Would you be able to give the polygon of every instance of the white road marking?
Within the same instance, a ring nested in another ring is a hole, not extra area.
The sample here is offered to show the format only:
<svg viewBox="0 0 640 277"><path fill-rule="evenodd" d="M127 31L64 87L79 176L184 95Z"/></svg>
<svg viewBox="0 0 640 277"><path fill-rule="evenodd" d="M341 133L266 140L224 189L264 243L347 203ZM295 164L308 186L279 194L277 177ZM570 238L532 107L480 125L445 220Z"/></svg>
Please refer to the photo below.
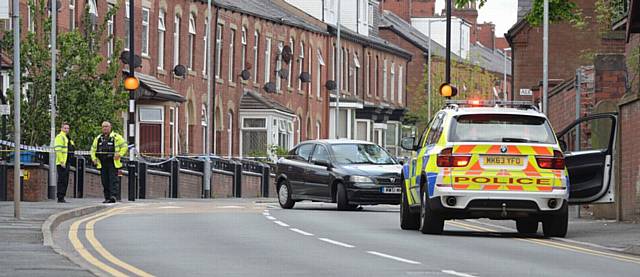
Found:
<svg viewBox="0 0 640 277"><path fill-rule="evenodd" d="M306 232L296 228L290 228L291 231L307 236L313 236L313 234Z"/></svg>
<svg viewBox="0 0 640 277"><path fill-rule="evenodd" d="M289 227L289 225L283 222L279 221L275 221L273 222L281 226L285 227Z"/></svg>
<svg viewBox="0 0 640 277"><path fill-rule="evenodd" d="M241 209L245 207L240 206L236 206L230 205L228 206L219 206L219 208L228 209Z"/></svg>
<svg viewBox="0 0 640 277"><path fill-rule="evenodd" d="M462 277L475 277L477 276L473 275L465 273L457 272L453 270L443 270L440 272L447 274Z"/></svg>
<svg viewBox="0 0 640 277"><path fill-rule="evenodd" d="M272 216L266 216L267 219L272 220L276 220L276 218Z"/></svg>
<svg viewBox="0 0 640 277"><path fill-rule="evenodd" d="M327 238L319 238L319 240L336 245L348 248L354 248L355 246L344 243L337 241L332 240Z"/></svg>
<svg viewBox="0 0 640 277"><path fill-rule="evenodd" d="M183 207L173 206L161 206L163 207L159 207L159 209L178 209Z"/></svg>
<svg viewBox="0 0 640 277"><path fill-rule="evenodd" d="M398 261L411 264L422 264L419 262L402 258L386 254L374 251L367 251L367 253L382 257Z"/></svg>
<svg viewBox="0 0 640 277"><path fill-rule="evenodd" d="M263 212L262 214L266 216L269 216L271 214L267 212Z"/></svg>
<svg viewBox="0 0 640 277"><path fill-rule="evenodd" d="M269 211L270 210L266 209L264 210L262 210L264 211L262 212L269 213Z"/></svg>

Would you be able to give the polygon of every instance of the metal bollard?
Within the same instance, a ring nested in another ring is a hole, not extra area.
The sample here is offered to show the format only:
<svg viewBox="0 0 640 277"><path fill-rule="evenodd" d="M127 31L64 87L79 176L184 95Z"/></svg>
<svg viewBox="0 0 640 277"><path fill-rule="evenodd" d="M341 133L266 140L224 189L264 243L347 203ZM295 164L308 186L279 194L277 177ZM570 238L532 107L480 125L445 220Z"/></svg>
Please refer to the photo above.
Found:
<svg viewBox="0 0 640 277"><path fill-rule="evenodd" d="M238 163L234 163L234 197L239 198L242 196L242 163L240 162L236 162Z"/></svg>
<svg viewBox="0 0 640 277"><path fill-rule="evenodd" d="M86 161L84 157L79 157L77 158L76 171L76 198L83 198L84 180L86 168Z"/></svg>
<svg viewBox="0 0 640 277"><path fill-rule="evenodd" d="M270 168L269 164L265 163L263 163L262 192L262 197L269 197L270 173Z"/></svg>
<svg viewBox="0 0 640 277"><path fill-rule="evenodd" d="M147 168L147 164L142 162L138 164L138 198L141 199L146 199L146 182Z"/></svg>
<svg viewBox="0 0 640 277"><path fill-rule="evenodd" d="M179 178L180 162L177 160L173 160L171 163L171 180L170 197L173 198L178 198L178 184Z"/></svg>

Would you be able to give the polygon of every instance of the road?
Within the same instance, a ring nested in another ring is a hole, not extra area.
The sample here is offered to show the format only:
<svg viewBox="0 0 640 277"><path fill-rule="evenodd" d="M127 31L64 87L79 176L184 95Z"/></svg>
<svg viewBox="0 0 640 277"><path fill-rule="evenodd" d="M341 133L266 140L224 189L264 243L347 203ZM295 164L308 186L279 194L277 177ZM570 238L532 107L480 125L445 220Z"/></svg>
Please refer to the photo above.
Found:
<svg viewBox="0 0 640 277"><path fill-rule="evenodd" d="M97 274L121 276L361 276L574 276L636 276L640 270L640 257L593 249L563 241L545 239L541 237L522 237L512 232L482 224L477 221L447 221L443 235L423 235L417 231L404 231L399 228L398 206L366 206L363 211L337 212L333 204L299 203L291 210L284 210L272 203L255 203L244 200L198 200L154 203L118 204L108 211L61 225L55 235L56 242L71 255L72 259L94 269Z"/></svg>

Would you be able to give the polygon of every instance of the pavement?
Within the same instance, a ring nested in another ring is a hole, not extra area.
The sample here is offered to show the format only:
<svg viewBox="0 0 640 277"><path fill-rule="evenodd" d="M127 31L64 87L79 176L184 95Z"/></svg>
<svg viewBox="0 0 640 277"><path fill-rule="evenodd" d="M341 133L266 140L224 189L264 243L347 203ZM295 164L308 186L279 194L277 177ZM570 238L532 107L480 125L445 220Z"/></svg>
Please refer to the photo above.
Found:
<svg viewBox="0 0 640 277"><path fill-rule="evenodd" d="M92 272L76 264L60 254L60 250L51 239L52 230L64 221L98 211L110 207L100 203L102 199L77 199L69 198L70 203L59 204L52 200L43 202L21 202L21 219L14 219L14 203L9 201L0 201L0 276L93 276ZM610 220L598 220L586 218L579 218L572 212L570 218L569 233L566 239L561 239L569 242L578 243L591 247L621 252L629 254L640 255L640 222L618 222ZM495 229L514 230L516 225L511 221L474 220L473 222L485 225ZM276 202L272 199L255 200L259 202ZM158 200L153 202L172 201L181 201L176 199ZM394 225L389 227L398 228Z"/></svg>

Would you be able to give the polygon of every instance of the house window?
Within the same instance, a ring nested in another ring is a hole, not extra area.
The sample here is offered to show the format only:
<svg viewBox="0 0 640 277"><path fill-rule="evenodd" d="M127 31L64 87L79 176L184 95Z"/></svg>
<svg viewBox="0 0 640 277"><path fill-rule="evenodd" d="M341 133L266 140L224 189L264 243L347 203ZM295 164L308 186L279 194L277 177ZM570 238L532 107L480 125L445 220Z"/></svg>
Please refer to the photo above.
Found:
<svg viewBox="0 0 640 277"><path fill-rule="evenodd" d="M241 42L242 46L241 51L241 63L240 65L242 70L246 69L246 62L247 42L247 31L246 27L243 26L242 28L241 35Z"/></svg>
<svg viewBox="0 0 640 277"><path fill-rule="evenodd" d="M236 71L235 68L235 62L234 64L235 58L235 38L236 30L232 29L231 28L229 35L229 51L228 72L228 80L231 82L235 81L234 80L234 76Z"/></svg>
<svg viewBox="0 0 640 277"><path fill-rule="evenodd" d="M377 55L375 59L374 76L374 83L373 81L374 86L375 96L377 97L381 96L379 94L379 86L378 82L379 74L379 58Z"/></svg>
<svg viewBox="0 0 640 277"><path fill-rule="evenodd" d="M203 56L202 62L203 61L202 73L205 78L208 78L207 74L208 70L208 59L209 53L208 53L210 46L208 37L210 33L209 26L208 18L205 18L204 25L205 33L203 37L203 46L204 51Z"/></svg>
<svg viewBox="0 0 640 277"><path fill-rule="evenodd" d="M336 45L334 44L331 48L331 60L332 64L331 67L331 74L332 80L336 81L336 67L337 63L336 50Z"/></svg>
<svg viewBox="0 0 640 277"><path fill-rule="evenodd" d="M343 47L341 50L341 64L340 62L341 69L340 76L341 90L345 90L347 86L346 83L347 74L346 65L346 51Z"/></svg>
<svg viewBox="0 0 640 277"><path fill-rule="evenodd" d="M388 64L387 59L384 59L383 66L383 98L386 99L388 98L387 92L388 94L387 87L387 70Z"/></svg>
<svg viewBox="0 0 640 277"><path fill-rule="evenodd" d="M317 99L321 99L321 93L322 83L321 76L322 68L325 64L320 48L318 48L317 51L317 61L316 82L316 95Z"/></svg>
<svg viewBox="0 0 640 277"><path fill-rule="evenodd" d="M298 77L302 74L303 70L304 58L304 51L305 53L304 46L304 42L301 41L300 44L300 54L298 58ZM298 90L301 90L302 88L302 81L300 80L298 80Z"/></svg>
<svg viewBox="0 0 640 277"><path fill-rule="evenodd" d="M282 65L282 51L284 46L284 42L280 41L279 41L277 45L278 50L277 48L278 53L276 63L276 91L280 92L281 88L281 84L282 80L280 73L281 75Z"/></svg>
<svg viewBox="0 0 640 277"><path fill-rule="evenodd" d="M177 147L176 149L177 141L177 129L176 122L177 115L176 110L174 107L170 107L169 123L170 127L169 141L170 155L177 155Z"/></svg>
<svg viewBox="0 0 640 277"><path fill-rule="evenodd" d="M350 52L347 48L346 50L346 54L344 57L345 64L344 62L343 66L344 64L344 68L345 78L343 84L344 82L345 89L348 93L350 90L349 86L351 82L352 73L350 63Z"/></svg>
<svg viewBox="0 0 640 277"><path fill-rule="evenodd" d="M125 35L124 48L125 50L129 50L130 48L130 33L129 29L130 23L129 24L130 16L130 3L127 1L125 4L125 12L124 29Z"/></svg>
<svg viewBox="0 0 640 277"><path fill-rule="evenodd" d="M201 117L202 137L202 153L206 153L207 131L208 133L208 121L207 117L208 115L207 110L207 106L204 104L202 104L201 109Z"/></svg>
<svg viewBox="0 0 640 277"><path fill-rule="evenodd" d="M178 65L179 63L179 51L180 25L180 18L177 14L174 18L174 23L173 42L173 63L174 67Z"/></svg>
<svg viewBox="0 0 640 277"><path fill-rule="evenodd" d="M114 27L115 15L111 14L107 22L107 58L111 58L114 53L114 39L115 41L114 34ZM114 7L114 5L110 4L109 5L109 10L112 10ZM69 2L72 3L74 2Z"/></svg>
<svg viewBox="0 0 640 277"><path fill-rule="evenodd" d="M74 30L76 27L76 23L75 18L76 20L75 8L76 0L70 0L69 3L69 15L70 13L69 20L69 26L70 30ZM113 20L112 21L113 23Z"/></svg>
<svg viewBox="0 0 640 277"><path fill-rule="evenodd" d="M313 54L311 45L309 45L308 52L310 56L308 60L308 72L310 80L312 77L313 79L312 68L312 60L313 62L312 56L313 58L312 52ZM311 96L312 90L312 82L308 82L307 91L308 95Z"/></svg>
<svg viewBox="0 0 640 277"><path fill-rule="evenodd" d="M164 108L157 106L139 106L138 110L139 130L139 138L140 152L147 154L145 155L159 156L163 154L163 138L164 116Z"/></svg>
<svg viewBox="0 0 640 277"><path fill-rule="evenodd" d="M164 9L159 11L158 22L158 60L157 65L158 69L164 69L164 59L165 39L165 33L166 29L165 22L165 13Z"/></svg>
<svg viewBox="0 0 640 277"><path fill-rule="evenodd" d="M390 92L390 96L392 103L395 99L395 86L396 78L395 80L396 75L395 74L395 62L392 62L391 65L390 81L391 81L390 87L391 85Z"/></svg>
<svg viewBox="0 0 640 277"><path fill-rule="evenodd" d="M354 57L353 62L354 62L354 66L353 71L354 69L353 84L353 90L355 95L357 96L358 94L358 79L359 75L360 63L357 53L354 53Z"/></svg>
<svg viewBox="0 0 640 277"><path fill-rule="evenodd" d="M193 70L193 61L195 49L194 50L195 44L196 30L195 19L193 14L190 14L189 21L189 42L188 67L189 70Z"/></svg>
<svg viewBox="0 0 640 277"><path fill-rule="evenodd" d="M287 86L290 90L292 87L292 66L293 62L290 61L288 65L288 76L287 81L288 79L288 84ZM295 55L294 54L295 42L293 38L290 38L289 43L291 50L291 56Z"/></svg>
<svg viewBox="0 0 640 277"><path fill-rule="evenodd" d="M223 25L221 24L217 24L216 37L216 57L215 74L216 78L220 78L222 51L222 39Z"/></svg>
<svg viewBox="0 0 640 277"><path fill-rule="evenodd" d="M296 138L295 142L296 144L300 143L301 139L301 127L302 121L300 116L297 116L296 119Z"/></svg>
<svg viewBox="0 0 640 277"><path fill-rule="evenodd" d="M148 56L149 52L149 20L150 12L148 8L143 8L142 11L142 38L141 36L142 42L141 40L142 47L141 51L142 55Z"/></svg>
<svg viewBox="0 0 640 277"><path fill-rule="evenodd" d="M318 120L318 122L316 122L316 139L320 139L321 137L321 124Z"/></svg>
<svg viewBox="0 0 640 277"><path fill-rule="evenodd" d="M403 103L403 81L403 66L400 65L398 69L398 103L401 104Z"/></svg>
<svg viewBox="0 0 640 277"><path fill-rule="evenodd" d="M371 90L370 92L371 86L370 87L371 82L370 80L371 62L371 54L369 53L367 53L365 71L365 89L367 96L370 96L371 94Z"/></svg>
<svg viewBox="0 0 640 277"><path fill-rule="evenodd" d="M231 158L232 156L233 136L233 115L230 111L227 115L228 119L227 132L227 150L228 158Z"/></svg>
<svg viewBox="0 0 640 277"><path fill-rule="evenodd" d="M270 37L266 37L265 40L265 49L264 76L264 82L265 84L269 82L270 82L270 71L271 51L271 41L272 41Z"/></svg>
<svg viewBox="0 0 640 277"><path fill-rule="evenodd" d="M279 123L277 128L278 138L278 146L283 149L287 150L291 148L290 142L292 141L293 129L293 125L291 121L283 120L278 120L277 122ZM274 122L276 122L275 119Z"/></svg>
<svg viewBox="0 0 640 277"><path fill-rule="evenodd" d="M360 120L356 120L356 139L358 140L369 141L369 123L368 121Z"/></svg>
<svg viewBox="0 0 640 277"><path fill-rule="evenodd" d="M242 124L242 154L244 157L259 156L263 155L267 148L267 144L268 140L267 133L266 118L244 118Z"/></svg>
<svg viewBox="0 0 640 277"><path fill-rule="evenodd" d="M253 68L254 78L254 83L258 83L258 76L259 60L258 56L259 50L259 46L260 36L258 31L254 31L254 44L253 48L254 54L254 64Z"/></svg>

